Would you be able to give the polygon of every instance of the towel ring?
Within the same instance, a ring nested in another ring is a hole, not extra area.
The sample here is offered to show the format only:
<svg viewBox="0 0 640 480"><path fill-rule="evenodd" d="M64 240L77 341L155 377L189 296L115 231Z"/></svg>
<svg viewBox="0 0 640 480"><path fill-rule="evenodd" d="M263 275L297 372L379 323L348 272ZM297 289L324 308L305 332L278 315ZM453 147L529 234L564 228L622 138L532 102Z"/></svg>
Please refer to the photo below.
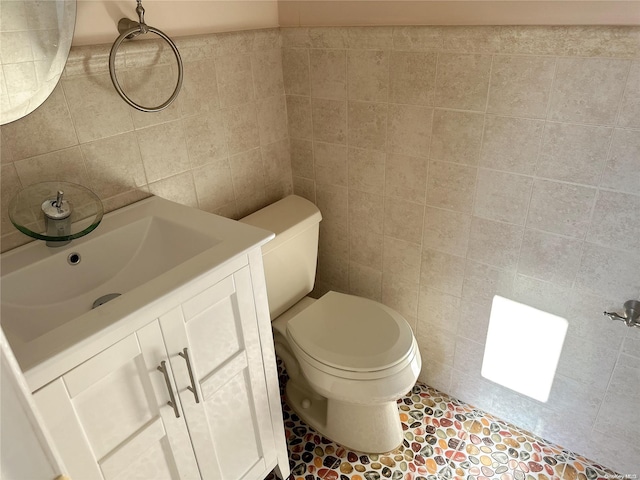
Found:
<svg viewBox="0 0 640 480"><path fill-rule="evenodd" d="M120 35L114 43L111 49L109 59L109 71L111 79L116 90L123 100L131 106L143 112L158 112L168 107L176 98L180 91L183 80L183 66L181 57L175 43L163 32L153 27L148 26L144 21L144 9L141 4L141 0L137 0L137 6L136 11L139 17L139 23L127 18L122 18L118 24L118 28ZM155 107L146 107L133 102L124 92L120 86L115 71L115 60L118 48L125 39L131 39L139 35L148 33L149 32L154 33L166 41L172 49L177 61L178 67L178 78L176 86L172 94L167 101Z"/></svg>

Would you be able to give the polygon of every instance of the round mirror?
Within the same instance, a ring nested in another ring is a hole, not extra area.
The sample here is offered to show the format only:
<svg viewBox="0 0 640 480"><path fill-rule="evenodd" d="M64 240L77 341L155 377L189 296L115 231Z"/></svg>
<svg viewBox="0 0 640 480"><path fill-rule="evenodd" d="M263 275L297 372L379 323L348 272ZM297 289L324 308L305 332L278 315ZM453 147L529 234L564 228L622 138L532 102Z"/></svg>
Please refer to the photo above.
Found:
<svg viewBox="0 0 640 480"><path fill-rule="evenodd" d="M0 0L0 124L12 122L32 112L46 100L57 84L64 69L74 32L76 12L76 0Z"/></svg>

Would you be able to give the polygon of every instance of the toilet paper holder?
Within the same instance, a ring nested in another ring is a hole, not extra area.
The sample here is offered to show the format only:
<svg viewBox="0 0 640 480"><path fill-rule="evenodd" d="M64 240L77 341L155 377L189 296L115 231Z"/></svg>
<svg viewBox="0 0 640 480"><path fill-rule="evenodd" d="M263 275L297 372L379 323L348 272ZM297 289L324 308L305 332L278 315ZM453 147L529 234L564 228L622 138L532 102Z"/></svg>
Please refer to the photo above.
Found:
<svg viewBox="0 0 640 480"><path fill-rule="evenodd" d="M640 321L638 321L640 318L640 301L634 300L630 300L625 302L623 306L625 310L625 316L622 316L617 313L613 312L603 312L604 315L609 317L612 320L618 320L622 321L629 327L640 327Z"/></svg>

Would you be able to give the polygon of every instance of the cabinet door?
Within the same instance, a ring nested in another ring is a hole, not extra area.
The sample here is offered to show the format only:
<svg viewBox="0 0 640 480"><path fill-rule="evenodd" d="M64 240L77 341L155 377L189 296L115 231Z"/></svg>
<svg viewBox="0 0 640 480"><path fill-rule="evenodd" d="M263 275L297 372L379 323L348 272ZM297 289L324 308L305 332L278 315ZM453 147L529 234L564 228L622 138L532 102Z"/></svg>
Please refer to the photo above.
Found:
<svg viewBox="0 0 640 480"><path fill-rule="evenodd" d="M176 379L177 386L202 477L206 480L223 478L227 480L262 478L266 475L267 464L276 458L256 315L249 269L245 267L211 287L201 292L160 318L160 322ZM191 384L186 356L189 357L193 380Z"/></svg>
<svg viewBox="0 0 640 480"><path fill-rule="evenodd" d="M164 376L157 368L161 361L166 359L166 352L158 322L155 321L95 356L37 392L35 398L51 433L60 449L71 477L84 480L97 479L155 479L200 479L199 473L183 418L177 418L173 408L168 405L169 395ZM179 403L176 412L181 415Z"/></svg>

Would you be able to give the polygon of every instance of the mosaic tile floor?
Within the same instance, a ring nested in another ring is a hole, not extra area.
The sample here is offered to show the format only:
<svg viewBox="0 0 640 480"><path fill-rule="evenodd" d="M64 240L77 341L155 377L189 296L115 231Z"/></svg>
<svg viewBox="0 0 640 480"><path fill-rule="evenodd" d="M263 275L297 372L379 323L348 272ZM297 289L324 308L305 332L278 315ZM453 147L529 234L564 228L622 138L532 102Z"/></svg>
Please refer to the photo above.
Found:
<svg viewBox="0 0 640 480"><path fill-rule="evenodd" d="M283 413L292 474L289 480L444 480L452 479L481 480L495 479L506 480L600 480L624 477L581 456L564 449L423 384L419 383L409 393L398 401L400 416L405 437L401 446L394 451L383 455L367 455L344 448L318 434L301 420L283 400ZM279 364L281 385L286 384L287 376Z"/></svg>

